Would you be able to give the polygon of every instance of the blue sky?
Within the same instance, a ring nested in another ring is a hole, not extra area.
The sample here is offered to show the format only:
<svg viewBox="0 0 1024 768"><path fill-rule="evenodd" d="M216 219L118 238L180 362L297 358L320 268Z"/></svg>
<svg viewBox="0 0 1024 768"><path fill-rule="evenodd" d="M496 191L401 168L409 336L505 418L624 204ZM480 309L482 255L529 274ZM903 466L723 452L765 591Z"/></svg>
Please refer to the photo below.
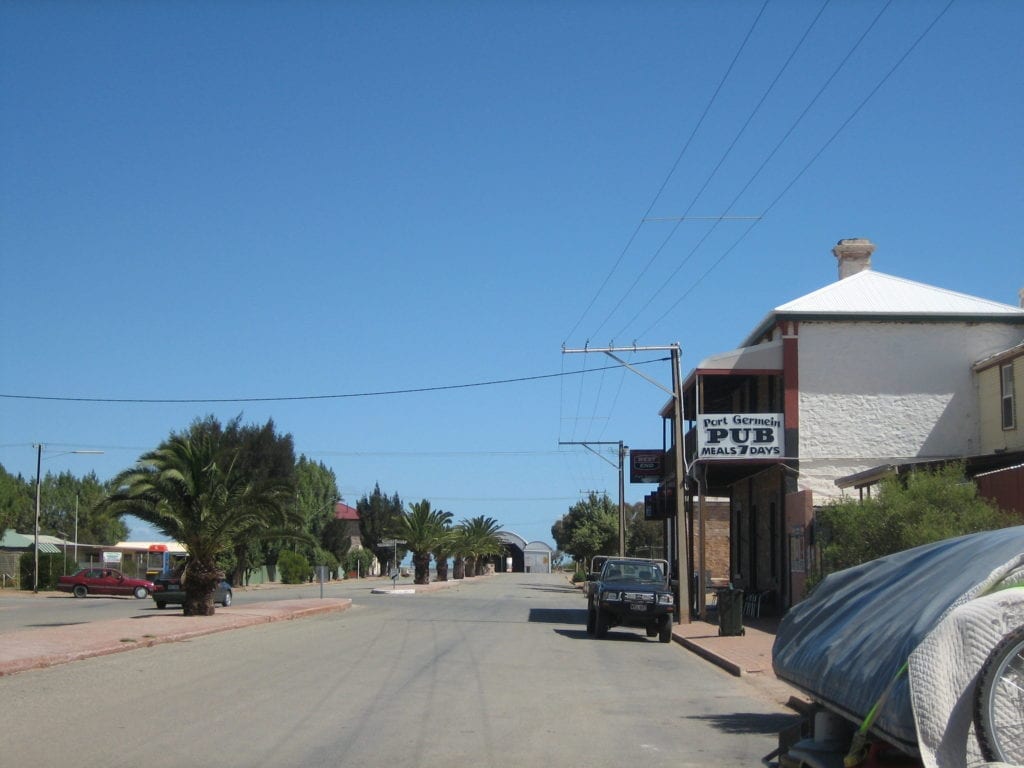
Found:
<svg viewBox="0 0 1024 768"><path fill-rule="evenodd" d="M0 465L34 478L36 442L46 444L43 469L111 477L174 431L207 414L261 423L271 416L300 452L331 467L349 504L375 487L451 511L457 520L485 513L526 538L550 542L550 526L588 489L618 493L614 449L603 458L558 442L621 441L635 448L660 447L663 392L600 355L562 355L562 347L682 344L684 374L705 356L735 347L771 308L836 280L832 246L843 237L871 238L876 270L1012 305L1024 284L1019 229L1024 217L1024 65L1024 4L1010 0L814 2L43 2L0 2L0 255L3 267ZM668 385L670 364L654 361L643 369ZM627 485L627 501L639 501L650 487ZM72 449L104 450L103 455L69 455ZM660 354L627 355L638 363Z"/></svg>

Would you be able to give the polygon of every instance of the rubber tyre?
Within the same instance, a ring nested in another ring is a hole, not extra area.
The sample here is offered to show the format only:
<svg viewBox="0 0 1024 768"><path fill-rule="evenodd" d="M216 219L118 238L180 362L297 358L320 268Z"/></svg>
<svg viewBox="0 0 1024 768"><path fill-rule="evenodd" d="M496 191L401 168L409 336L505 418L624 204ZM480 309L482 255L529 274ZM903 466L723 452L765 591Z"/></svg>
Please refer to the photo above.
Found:
<svg viewBox="0 0 1024 768"><path fill-rule="evenodd" d="M596 638L603 638L607 636L609 625L607 614L599 606L595 610L595 625L594 634Z"/></svg>
<svg viewBox="0 0 1024 768"><path fill-rule="evenodd" d="M83 585L79 584L74 587L73 592L74 597L79 598L85 598L88 594L88 589Z"/></svg>
<svg viewBox="0 0 1024 768"><path fill-rule="evenodd" d="M980 748L987 761L1002 762L1014 765L1024 764L1024 742L1020 739L1024 730L1024 709L1021 705L1020 689L1024 684L1024 627L1019 627L1008 634L995 646L982 667L975 690L974 709L974 724ZM998 722L993 719L999 704L998 712L1009 713L1009 723L1004 715Z"/></svg>
<svg viewBox="0 0 1024 768"><path fill-rule="evenodd" d="M225 593L224 598L222 602L223 607L228 607L232 604L233 600L233 596L230 590Z"/></svg>
<svg viewBox="0 0 1024 768"><path fill-rule="evenodd" d="M167 608L167 604L168 603L164 602L157 601L156 604L157 609L163 610Z"/></svg>
<svg viewBox="0 0 1024 768"><path fill-rule="evenodd" d="M587 633L592 635L595 633L596 625L596 620L595 611L593 608L589 608L587 614L587 620L586 629Z"/></svg>
<svg viewBox="0 0 1024 768"><path fill-rule="evenodd" d="M654 624L649 624L646 628L646 636L649 638L653 638L659 634L659 629L658 625Z"/></svg>
<svg viewBox="0 0 1024 768"><path fill-rule="evenodd" d="M147 588L142 586L139 586L134 589L133 594L136 599L144 599L149 596L149 592Z"/></svg>
<svg viewBox="0 0 1024 768"><path fill-rule="evenodd" d="M672 639L672 616L668 615L659 630L659 639L661 643L670 643Z"/></svg>

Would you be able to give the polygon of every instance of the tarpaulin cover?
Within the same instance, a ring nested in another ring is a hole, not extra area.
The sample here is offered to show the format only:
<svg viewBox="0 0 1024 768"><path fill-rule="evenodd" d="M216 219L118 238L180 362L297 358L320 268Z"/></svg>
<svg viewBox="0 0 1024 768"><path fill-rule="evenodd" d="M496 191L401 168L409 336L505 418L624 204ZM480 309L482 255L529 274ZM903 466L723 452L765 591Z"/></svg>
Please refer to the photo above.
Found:
<svg viewBox="0 0 1024 768"><path fill-rule="evenodd" d="M888 556L827 576L806 600L793 607L781 621L773 649L773 663L776 675L854 721L861 722L918 645L953 607L986 593L1024 565L1024 525L947 540ZM918 749L908 676L904 676L894 685L871 730L910 752Z"/></svg>

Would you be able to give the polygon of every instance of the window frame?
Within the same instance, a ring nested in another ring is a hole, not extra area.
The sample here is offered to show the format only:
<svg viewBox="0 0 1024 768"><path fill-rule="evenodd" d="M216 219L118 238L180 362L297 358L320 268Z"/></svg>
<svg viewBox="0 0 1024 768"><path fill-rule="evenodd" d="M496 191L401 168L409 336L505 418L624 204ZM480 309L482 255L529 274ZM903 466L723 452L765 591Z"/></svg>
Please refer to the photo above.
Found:
<svg viewBox="0 0 1024 768"><path fill-rule="evenodd" d="M1014 361L999 366L1000 392L1000 405L1001 425L1003 430L1016 430L1016 405L1014 371Z"/></svg>

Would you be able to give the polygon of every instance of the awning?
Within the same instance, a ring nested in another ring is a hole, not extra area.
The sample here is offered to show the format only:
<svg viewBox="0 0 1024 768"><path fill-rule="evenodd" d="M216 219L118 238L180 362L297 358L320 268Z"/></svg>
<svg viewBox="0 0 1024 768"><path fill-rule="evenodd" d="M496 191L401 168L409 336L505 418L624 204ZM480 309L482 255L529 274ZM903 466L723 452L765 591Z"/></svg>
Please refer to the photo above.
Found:
<svg viewBox="0 0 1024 768"><path fill-rule="evenodd" d="M35 543L34 536L26 535L18 533L12 529L9 529L4 532L2 539L0 539L0 549L15 550L32 550ZM39 552L49 554L57 554L61 552L60 548L54 545L41 540L39 543Z"/></svg>
<svg viewBox="0 0 1024 768"><path fill-rule="evenodd" d="M737 370L765 371L769 370L780 371L783 367L783 359L782 354L783 342L779 340L748 347L744 347L717 354L704 359L696 367L697 373L710 372L726 372Z"/></svg>

